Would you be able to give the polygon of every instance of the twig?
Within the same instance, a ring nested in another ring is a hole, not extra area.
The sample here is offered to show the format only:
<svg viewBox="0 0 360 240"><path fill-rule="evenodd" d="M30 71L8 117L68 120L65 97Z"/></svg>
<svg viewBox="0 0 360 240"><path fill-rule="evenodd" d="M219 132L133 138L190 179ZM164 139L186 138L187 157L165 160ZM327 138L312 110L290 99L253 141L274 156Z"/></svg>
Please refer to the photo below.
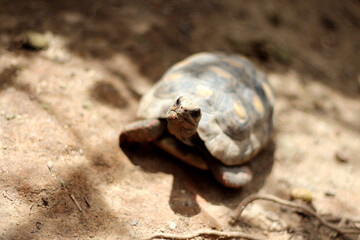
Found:
<svg viewBox="0 0 360 240"><path fill-rule="evenodd" d="M81 213L83 211L81 207L73 195L74 194L70 194L70 196L73 201Z"/></svg>
<svg viewBox="0 0 360 240"><path fill-rule="evenodd" d="M15 201L10 197L9 196L6 191L6 189L3 193L3 196L11 201Z"/></svg>
<svg viewBox="0 0 360 240"><path fill-rule="evenodd" d="M322 215L323 218L329 222L337 222L337 223L341 221L344 217L345 218L345 222L358 223L360 223L360 217L354 216L347 216L343 217L327 215Z"/></svg>
<svg viewBox="0 0 360 240"><path fill-rule="evenodd" d="M33 207L35 204L36 203L32 203L30 207L30 211L31 211Z"/></svg>
<svg viewBox="0 0 360 240"><path fill-rule="evenodd" d="M232 217L233 221L239 219L246 206L250 204L252 202L256 200L265 200L277 203L281 205L289 207L294 208L306 215L312 216L319 220L321 224L322 224L335 231L342 234L360 234L359 230L346 229L340 228L334 225L329 223L323 219L323 218L310 208L309 207L285 200L279 198L271 195L263 194L253 194L243 200L238 206L235 210L234 213Z"/></svg>
<svg viewBox="0 0 360 240"><path fill-rule="evenodd" d="M85 202L89 209L91 207L89 202L87 198L87 197L84 196L83 198Z"/></svg>
<svg viewBox="0 0 360 240"><path fill-rule="evenodd" d="M193 233L186 234L182 235L167 233L161 234L163 233L156 234L146 240L156 239L154 238L167 239L191 239L200 236L204 235L208 235L222 237L243 238L251 240L265 240L265 238L264 238L250 234L239 232L225 232L214 230L206 229L202 229L204 230L199 230Z"/></svg>
<svg viewBox="0 0 360 240"><path fill-rule="evenodd" d="M342 217L338 224L336 224L338 225L336 226L340 228L344 226L347 219L345 218L347 217Z"/></svg>

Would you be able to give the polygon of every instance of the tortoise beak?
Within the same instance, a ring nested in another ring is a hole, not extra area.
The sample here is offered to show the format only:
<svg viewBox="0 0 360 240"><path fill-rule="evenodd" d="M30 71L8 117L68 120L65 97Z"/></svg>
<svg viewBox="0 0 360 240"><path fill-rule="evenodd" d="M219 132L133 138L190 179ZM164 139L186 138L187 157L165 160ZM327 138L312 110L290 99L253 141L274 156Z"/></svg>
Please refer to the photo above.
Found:
<svg viewBox="0 0 360 240"><path fill-rule="evenodd" d="M176 119L177 117L177 113L174 111L170 110L168 113L168 116L172 119Z"/></svg>

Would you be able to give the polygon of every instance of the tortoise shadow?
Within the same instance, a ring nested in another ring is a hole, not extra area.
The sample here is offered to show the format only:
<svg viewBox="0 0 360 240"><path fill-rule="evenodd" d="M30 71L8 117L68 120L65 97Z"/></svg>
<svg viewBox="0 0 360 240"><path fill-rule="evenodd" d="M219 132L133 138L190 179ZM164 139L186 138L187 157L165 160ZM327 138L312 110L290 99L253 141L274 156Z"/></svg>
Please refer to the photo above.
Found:
<svg viewBox="0 0 360 240"><path fill-rule="evenodd" d="M173 179L172 188L169 201L169 205L174 213L189 217L199 214L201 209L196 199L197 194L210 203L218 205L220 204L232 209L236 208L239 202L247 196L258 191L263 187L268 175L270 174L274 163L275 144L272 140L266 148L247 164L253 170L254 178L252 182L240 189L230 189L223 186L214 179L210 172L197 169L184 163L160 149L151 143L122 143L120 147L124 153L134 165L140 166L145 171L153 173L161 172L173 175Z"/></svg>

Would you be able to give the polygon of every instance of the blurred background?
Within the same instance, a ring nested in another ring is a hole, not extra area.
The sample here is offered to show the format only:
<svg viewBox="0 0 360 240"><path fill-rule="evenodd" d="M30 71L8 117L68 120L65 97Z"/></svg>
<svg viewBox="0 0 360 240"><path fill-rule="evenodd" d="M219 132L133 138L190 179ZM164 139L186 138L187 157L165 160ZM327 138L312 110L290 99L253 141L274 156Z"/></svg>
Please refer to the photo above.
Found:
<svg viewBox="0 0 360 240"><path fill-rule="evenodd" d="M240 200L252 192L262 191L288 199L292 188L303 187L312 193L314 206L322 213L336 216L359 215L360 163L360 2L356 0L296 0L252 1L178 0L124 0L34 1L0 0L0 193L0 239L87 239L91 238L110 239L143 238L157 231L187 232L192 229L207 228L228 229L228 216ZM245 55L267 74L277 96L275 115L276 121L275 149L263 154L263 160L252 164L259 176L252 185L239 191L226 190L213 181L209 174L195 170L150 146L138 146L134 153L128 153L118 147L118 135L125 124L135 119L139 99L162 75L173 64L194 53L202 51L225 52ZM301 236L305 238L328 239L331 234L325 230L317 231L310 220L293 214L268 236L270 240L282 236ZM262 205L249 211L247 228L249 232L265 232L274 224L266 216L269 211L282 216L290 213L278 212L276 207ZM306 230L293 231L298 225L306 226ZM77 199L80 209L74 203L70 195Z"/></svg>

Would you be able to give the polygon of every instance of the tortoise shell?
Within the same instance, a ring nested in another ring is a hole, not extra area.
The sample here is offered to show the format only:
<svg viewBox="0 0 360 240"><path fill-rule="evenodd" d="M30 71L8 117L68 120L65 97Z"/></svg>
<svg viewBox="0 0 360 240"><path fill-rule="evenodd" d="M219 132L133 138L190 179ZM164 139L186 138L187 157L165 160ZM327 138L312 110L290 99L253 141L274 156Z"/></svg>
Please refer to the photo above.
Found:
<svg viewBox="0 0 360 240"><path fill-rule="evenodd" d="M199 136L203 141L208 151L215 157L227 165L239 165L251 159L269 140L273 127L273 114L274 94L265 74L257 69L244 57L237 55L230 55L218 53L198 53L187 58L171 67L141 100L138 112L139 117L146 118L166 118L168 110L174 101L180 96L186 96L201 107L202 115L197 131Z"/></svg>

